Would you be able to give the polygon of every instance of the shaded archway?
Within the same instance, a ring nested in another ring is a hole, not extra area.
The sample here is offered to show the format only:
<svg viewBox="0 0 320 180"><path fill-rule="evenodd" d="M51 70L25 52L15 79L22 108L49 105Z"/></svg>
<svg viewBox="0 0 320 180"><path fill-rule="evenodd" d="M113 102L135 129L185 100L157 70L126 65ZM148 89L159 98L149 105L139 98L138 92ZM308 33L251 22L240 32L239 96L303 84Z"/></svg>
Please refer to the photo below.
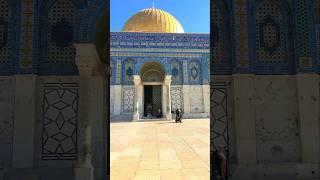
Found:
<svg viewBox="0 0 320 180"><path fill-rule="evenodd" d="M163 82L164 80L165 74L165 70L163 66L163 65L158 62L151 61L153 62L149 62L145 63L141 69L140 73L141 79L144 82Z"/></svg>

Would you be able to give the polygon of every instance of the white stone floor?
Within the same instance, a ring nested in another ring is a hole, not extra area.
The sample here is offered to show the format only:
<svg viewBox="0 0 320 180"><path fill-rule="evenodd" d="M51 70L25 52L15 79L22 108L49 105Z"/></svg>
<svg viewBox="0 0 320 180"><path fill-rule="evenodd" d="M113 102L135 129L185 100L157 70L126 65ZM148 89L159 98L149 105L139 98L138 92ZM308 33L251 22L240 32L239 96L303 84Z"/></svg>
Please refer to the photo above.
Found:
<svg viewBox="0 0 320 180"><path fill-rule="evenodd" d="M203 180L209 180L210 172L210 123L209 119L188 119L179 124L172 121L123 122L111 123L111 147L110 152L111 180L127 180L131 179L136 180Z"/></svg>

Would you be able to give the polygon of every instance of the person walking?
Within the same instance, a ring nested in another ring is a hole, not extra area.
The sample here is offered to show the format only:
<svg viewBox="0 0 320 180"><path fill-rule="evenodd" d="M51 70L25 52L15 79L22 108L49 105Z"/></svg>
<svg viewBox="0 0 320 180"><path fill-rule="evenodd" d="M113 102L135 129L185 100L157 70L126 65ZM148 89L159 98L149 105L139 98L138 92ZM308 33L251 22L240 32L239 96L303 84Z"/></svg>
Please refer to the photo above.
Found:
<svg viewBox="0 0 320 180"><path fill-rule="evenodd" d="M179 122L181 123L181 111L178 107L176 110L176 123Z"/></svg>

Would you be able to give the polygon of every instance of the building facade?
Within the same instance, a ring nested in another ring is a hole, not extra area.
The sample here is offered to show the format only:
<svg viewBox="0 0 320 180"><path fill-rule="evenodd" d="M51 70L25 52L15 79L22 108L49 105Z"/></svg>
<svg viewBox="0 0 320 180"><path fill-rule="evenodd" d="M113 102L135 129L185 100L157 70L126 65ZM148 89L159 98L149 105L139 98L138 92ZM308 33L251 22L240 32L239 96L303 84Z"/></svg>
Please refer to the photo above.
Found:
<svg viewBox="0 0 320 180"><path fill-rule="evenodd" d="M125 24L122 32L112 32L110 41L111 49L111 60L110 65L111 71L110 84L111 82L110 91L111 119L127 119L136 120L147 117L149 111L154 117L159 110L163 113L163 118L172 119L172 112L179 108L182 110L184 118L208 118L210 110L209 99L210 92L209 83L209 34L195 34L185 33L180 23L170 14L162 10L153 8L142 10L130 18ZM146 107L150 105L150 110Z"/></svg>
<svg viewBox="0 0 320 180"><path fill-rule="evenodd" d="M319 104L320 94L319 88L320 56L319 16L320 0L214 0L211 5L211 72L211 122L212 154L218 145L224 145L228 151L228 171L232 179L291 179L319 177L320 148L319 131L320 108Z"/></svg>

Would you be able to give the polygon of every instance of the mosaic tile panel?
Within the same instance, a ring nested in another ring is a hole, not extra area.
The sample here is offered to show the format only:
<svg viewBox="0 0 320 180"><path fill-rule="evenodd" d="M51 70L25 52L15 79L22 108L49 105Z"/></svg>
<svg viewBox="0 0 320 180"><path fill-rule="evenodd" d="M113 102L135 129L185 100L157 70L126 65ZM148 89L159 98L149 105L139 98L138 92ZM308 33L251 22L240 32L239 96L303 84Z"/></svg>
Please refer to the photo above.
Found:
<svg viewBox="0 0 320 180"><path fill-rule="evenodd" d="M47 36L48 42L48 62L56 64L74 64L75 58L75 47L73 46L74 36L74 29L76 17L76 9L72 1L56 1L49 11L48 18L48 32Z"/></svg>
<svg viewBox="0 0 320 180"><path fill-rule="evenodd" d="M268 64L277 64L286 63L287 59L286 54L286 48L287 33L285 30L284 17L279 6L271 1L263 1L259 4L258 4L256 16L256 36L255 34L256 39L255 43L256 49L257 59L259 63Z"/></svg>
<svg viewBox="0 0 320 180"><path fill-rule="evenodd" d="M309 62L307 63L300 63L302 68L308 68L312 67L312 61L311 57L310 56L311 54L311 49L309 43L310 45L309 32L310 32L308 29L309 25L308 24L309 17L307 16L309 15L307 5L308 7L308 0L297 0L296 8L297 8L296 16L297 18L298 36L299 52L299 56L301 57L305 57L303 58ZM309 58L305 58L306 56L311 58Z"/></svg>
<svg viewBox="0 0 320 180"><path fill-rule="evenodd" d="M247 25L248 27L247 18L247 5L246 7L247 1L245 0L236 0L235 3L235 22L236 30L237 44L236 44L238 48L236 48L237 66L242 68L246 68L249 67L248 48L248 33Z"/></svg>
<svg viewBox="0 0 320 180"><path fill-rule="evenodd" d="M214 57L212 64L213 64L225 61L225 51L224 44L223 26L223 22L222 15L219 8L218 9L217 5L214 5L214 22L213 41L213 59Z"/></svg>
<svg viewBox="0 0 320 180"><path fill-rule="evenodd" d="M187 61L183 61L183 72L184 80L184 84L187 84L189 82L188 79L189 78L188 73L188 62Z"/></svg>
<svg viewBox="0 0 320 180"><path fill-rule="evenodd" d="M114 73L116 77L115 76L116 80L116 84L120 84L121 80L121 62L122 61L118 60L116 62L116 72Z"/></svg>
<svg viewBox="0 0 320 180"><path fill-rule="evenodd" d="M9 49L11 42L10 36L8 36L9 31L9 22L11 18L10 17L10 9L7 0L0 0L0 64L5 64L10 62L10 58Z"/></svg>
<svg viewBox="0 0 320 180"><path fill-rule="evenodd" d="M42 129L42 160L77 160L77 141L78 107L78 83L45 83L43 86Z"/></svg>
<svg viewBox="0 0 320 180"><path fill-rule="evenodd" d="M170 60L171 66L172 83L173 84L182 84L183 81L182 76L182 66L180 62L178 60L174 59L175 60Z"/></svg>
<svg viewBox="0 0 320 180"><path fill-rule="evenodd" d="M314 25L316 36L315 35L316 39L316 46L317 50L316 53L317 51L318 62L320 62L320 0L315 0L314 5L314 24L316 25Z"/></svg>
<svg viewBox="0 0 320 180"><path fill-rule="evenodd" d="M189 65L189 83L192 84L200 84L201 82L201 69L200 62L197 60L192 60Z"/></svg>
<svg viewBox="0 0 320 180"><path fill-rule="evenodd" d="M182 49L186 48L193 49L209 49L210 45L209 38L209 34L190 34L178 33L174 34L168 33L134 33L116 32L112 32L110 39L111 45L110 43L111 48L121 47L122 48L135 48L133 47L140 48L178 48Z"/></svg>
<svg viewBox="0 0 320 180"><path fill-rule="evenodd" d="M172 108L171 106L172 111L174 111L178 108L183 109L183 91L182 86L171 86L171 102Z"/></svg>
<svg viewBox="0 0 320 180"><path fill-rule="evenodd" d="M121 83L126 84L133 84L133 81L132 77L134 73L134 60L130 58L129 58L124 61L123 62L123 67L122 65L123 69L122 75L121 77L123 78L123 82Z"/></svg>
<svg viewBox="0 0 320 180"><path fill-rule="evenodd" d="M32 0L23 0L22 3L22 17L21 38L21 47L20 64L20 68L30 68L32 67L33 49L33 36L34 16L33 14L34 10L34 1Z"/></svg>

